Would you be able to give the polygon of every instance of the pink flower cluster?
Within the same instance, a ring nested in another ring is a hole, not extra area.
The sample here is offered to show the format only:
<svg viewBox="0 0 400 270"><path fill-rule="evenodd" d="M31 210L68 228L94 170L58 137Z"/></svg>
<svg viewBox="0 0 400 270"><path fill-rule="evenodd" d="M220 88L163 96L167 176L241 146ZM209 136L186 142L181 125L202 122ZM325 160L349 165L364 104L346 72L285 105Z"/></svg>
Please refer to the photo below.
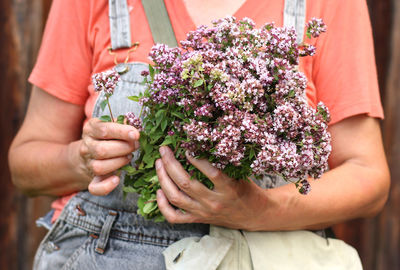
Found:
<svg viewBox="0 0 400 270"><path fill-rule="evenodd" d="M307 32L311 34L311 36L315 38L319 36L321 33L326 32L327 29L325 24L322 19L313 17L308 23L307 26Z"/></svg>
<svg viewBox="0 0 400 270"><path fill-rule="evenodd" d="M181 42L182 48L169 48L165 45L157 45L153 47L150 57L157 72L153 80L148 82L149 96L141 100L145 107L153 108L159 104L168 104L169 108L180 112L185 115L185 120L181 120L181 125L171 124L168 128L173 136L181 136L187 139L180 145L188 150L192 155L206 157L216 166L231 176L247 177L253 174L260 177L266 174L280 175L287 180L296 183L301 193L307 193L310 189L307 177L319 178L327 168L327 160L331 150L330 135L327 130L329 112L322 103L315 109L308 106L305 94L307 79L297 68L299 56L313 55L316 48L306 44L299 46L296 42L296 33L293 28L277 27L270 23L257 30L253 21L247 18L239 21L232 16L213 22L213 27L201 26L187 35L187 39ZM308 30L313 37L325 31L323 21L314 18L308 25Z"/></svg>
<svg viewBox="0 0 400 270"><path fill-rule="evenodd" d="M95 74L92 77L92 81L94 86L94 90L98 92L102 91L106 92L104 93L109 96L112 95L117 84L120 79L120 76L117 71L113 70L107 70L107 71Z"/></svg>
<svg viewBox="0 0 400 270"><path fill-rule="evenodd" d="M128 124L134 127L139 131L141 131L143 130L143 126L142 121L138 116L137 118L133 112L129 112L125 114L125 119L127 120L127 124Z"/></svg>

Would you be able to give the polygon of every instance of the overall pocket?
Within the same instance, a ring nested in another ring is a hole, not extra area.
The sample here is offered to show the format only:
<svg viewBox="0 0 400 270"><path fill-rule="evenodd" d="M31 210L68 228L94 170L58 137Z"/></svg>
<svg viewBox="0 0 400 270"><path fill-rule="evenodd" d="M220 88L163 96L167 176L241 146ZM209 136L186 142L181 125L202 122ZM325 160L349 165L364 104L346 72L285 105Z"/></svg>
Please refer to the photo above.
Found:
<svg viewBox="0 0 400 270"><path fill-rule="evenodd" d="M55 269L69 269L64 267L72 263L79 256L81 251L92 241L92 237L90 237L88 232L67 223L63 220L57 220L56 222L41 243L36 254L33 268L34 270Z"/></svg>

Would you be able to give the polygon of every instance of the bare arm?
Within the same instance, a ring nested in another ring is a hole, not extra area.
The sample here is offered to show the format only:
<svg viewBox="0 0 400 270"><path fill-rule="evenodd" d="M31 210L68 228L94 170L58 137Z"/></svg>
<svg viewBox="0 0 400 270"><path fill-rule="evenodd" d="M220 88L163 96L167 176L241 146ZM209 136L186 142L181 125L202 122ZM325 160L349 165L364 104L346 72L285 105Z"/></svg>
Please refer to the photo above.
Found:
<svg viewBox="0 0 400 270"><path fill-rule="evenodd" d="M210 165L207 161L194 159L189 157L189 161L206 174L214 183L216 188L212 191L208 190L196 181L191 181L189 176L175 160L169 149L163 148L162 160L157 161L158 173L162 189L158 193L158 202L160 209L169 221L175 223L201 222L241 229L265 231L305 229L319 229L348 219L375 215L383 206L387 198L390 178L383 149L378 121L364 115L359 115L344 120L334 125L330 129L333 138L332 145L333 149L330 159L330 171L324 174L322 178L311 182L312 190L310 194L305 196L299 194L292 184L274 189L263 190L253 183L245 181L238 181L231 179ZM171 207L170 202L186 211L184 213Z"/></svg>
<svg viewBox="0 0 400 270"><path fill-rule="evenodd" d="M111 123L103 123L96 119L92 119L85 124L82 133L82 128L84 115L83 106L75 105L61 100L34 86L27 113L24 121L10 148L9 155L9 162L13 181L16 186L29 195L63 195L82 190L87 189L90 182L94 180L89 188L95 195L104 195L111 191L119 183L119 177L110 174L115 170L129 162L129 154L138 147L137 141L139 134L133 127Z"/></svg>

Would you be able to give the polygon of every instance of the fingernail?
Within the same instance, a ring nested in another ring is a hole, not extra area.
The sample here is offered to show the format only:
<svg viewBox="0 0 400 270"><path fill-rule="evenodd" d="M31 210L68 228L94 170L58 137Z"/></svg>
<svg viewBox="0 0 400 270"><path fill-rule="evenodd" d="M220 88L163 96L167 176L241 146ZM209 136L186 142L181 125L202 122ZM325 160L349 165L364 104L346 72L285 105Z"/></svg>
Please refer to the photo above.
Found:
<svg viewBox="0 0 400 270"><path fill-rule="evenodd" d="M119 182L119 177L115 177L117 176L113 177L111 181L113 182L111 183L118 184Z"/></svg>
<svg viewBox="0 0 400 270"><path fill-rule="evenodd" d="M136 132L134 131L130 131L128 134L129 138L132 140L136 140L137 138Z"/></svg>
<svg viewBox="0 0 400 270"><path fill-rule="evenodd" d="M96 183L100 182L101 178L100 176L95 176L93 177L91 182Z"/></svg>
<svg viewBox="0 0 400 270"><path fill-rule="evenodd" d="M160 147L159 151L161 156L163 156L166 152L165 148L164 147Z"/></svg>
<svg viewBox="0 0 400 270"><path fill-rule="evenodd" d="M160 169L162 166L162 162L159 158L156 162L156 169Z"/></svg>
<svg viewBox="0 0 400 270"><path fill-rule="evenodd" d="M137 141L135 141L134 144L135 149L138 149L140 147L140 143Z"/></svg>

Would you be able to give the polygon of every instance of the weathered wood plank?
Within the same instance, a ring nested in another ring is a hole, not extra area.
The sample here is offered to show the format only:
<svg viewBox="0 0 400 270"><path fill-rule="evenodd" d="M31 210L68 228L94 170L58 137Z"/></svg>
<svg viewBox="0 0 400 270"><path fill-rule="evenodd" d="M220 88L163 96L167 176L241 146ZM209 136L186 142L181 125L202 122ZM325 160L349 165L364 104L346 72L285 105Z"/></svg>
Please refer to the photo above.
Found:
<svg viewBox="0 0 400 270"><path fill-rule="evenodd" d="M377 247L377 253L376 270L382 270L389 269L400 270L400 165L400 106L399 108L400 100L400 1L394 1L393 18L393 25L390 48L391 60L389 63L385 101L385 107L386 119L384 123L384 138L385 146L392 177L391 190L388 203L379 219L379 225Z"/></svg>
<svg viewBox="0 0 400 270"><path fill-rule="evenodd" d="M0 80L2 81L0 94L1 112L0 117L1 121L0 146L1 153L0 160L0 176L3 181L0 191L0 204L4 210L0 223L0 269L31 269L34 253L46 230L36 228L34 220L43 214L49 207L49 198L30 199L18 192L11 184L7 163L7 150L12 139L19 127L23 119L31 87L27 81L27 77L35 61L39 46L43 27L43 10L47 12L50 2L49 0L15 0L13 1L0 1L0 35L1 39L0 46Z"/></svg>
<svg viewBox="0 0 400 270"><path fill-rule="evenodd" d="M386 116L386 120L383 123L384 142L392 174L392 183L398 182L400 178L399 172L395 172L394 169L400 160L395 161L392 157L399 156L399 152L393 154L393 143L400 144L399 132L394 129L399 126L400 118L394 118L390 115L400 113L399 108L392 107L389 103L396 104L400 101L394 94L400 85L394 86L393 77L400 73L399 67L395 67L393 63L395 60L400 44L394 45L392 36L400 31L393 24L393 19L399 16L400 13L393 12L395 3L397 6L399 1L387 0L367 0L369 8L374 37L375 53L381 94ZM387 252L386 248L388 244L389 238L397 243L400 239L398 234L394 233L394 228L390 228L393 224L394 220L400 221L398 209L392 209L393 204L398 205L394 189L392 185L391 195L387 205L382 213L377 218L357 220L335 226L335 230L339 237L357 248L363 262L364 270L390 269L399 270L400 265L394 261L400 254L400 247L395 248L395 243L391 247L391 251Z"/></svg>
<svg viewBox="0 0 400 270"><path fill-rule="evenodd" d="M15 49L15 40L12 31L13 18L10 16L12 8L9 1L0 1L0 35L1 39L0 44L0 79L1 83L0 98L0 106L1 110L0 117L0 176L2 187L0 190L0 200L3 211L0 221L0 257L0 269L8 269L12 270L17 268L13 265L17 258L17 238L16 234L18 221L17 217L18 211L14 189L10 180L10 175L7 164L7 153L9 144L13 135L13 113L16 109L13 100L13 92L18 91L18 87L17 78L18 74L17 69L17 53Z"/></svg>

